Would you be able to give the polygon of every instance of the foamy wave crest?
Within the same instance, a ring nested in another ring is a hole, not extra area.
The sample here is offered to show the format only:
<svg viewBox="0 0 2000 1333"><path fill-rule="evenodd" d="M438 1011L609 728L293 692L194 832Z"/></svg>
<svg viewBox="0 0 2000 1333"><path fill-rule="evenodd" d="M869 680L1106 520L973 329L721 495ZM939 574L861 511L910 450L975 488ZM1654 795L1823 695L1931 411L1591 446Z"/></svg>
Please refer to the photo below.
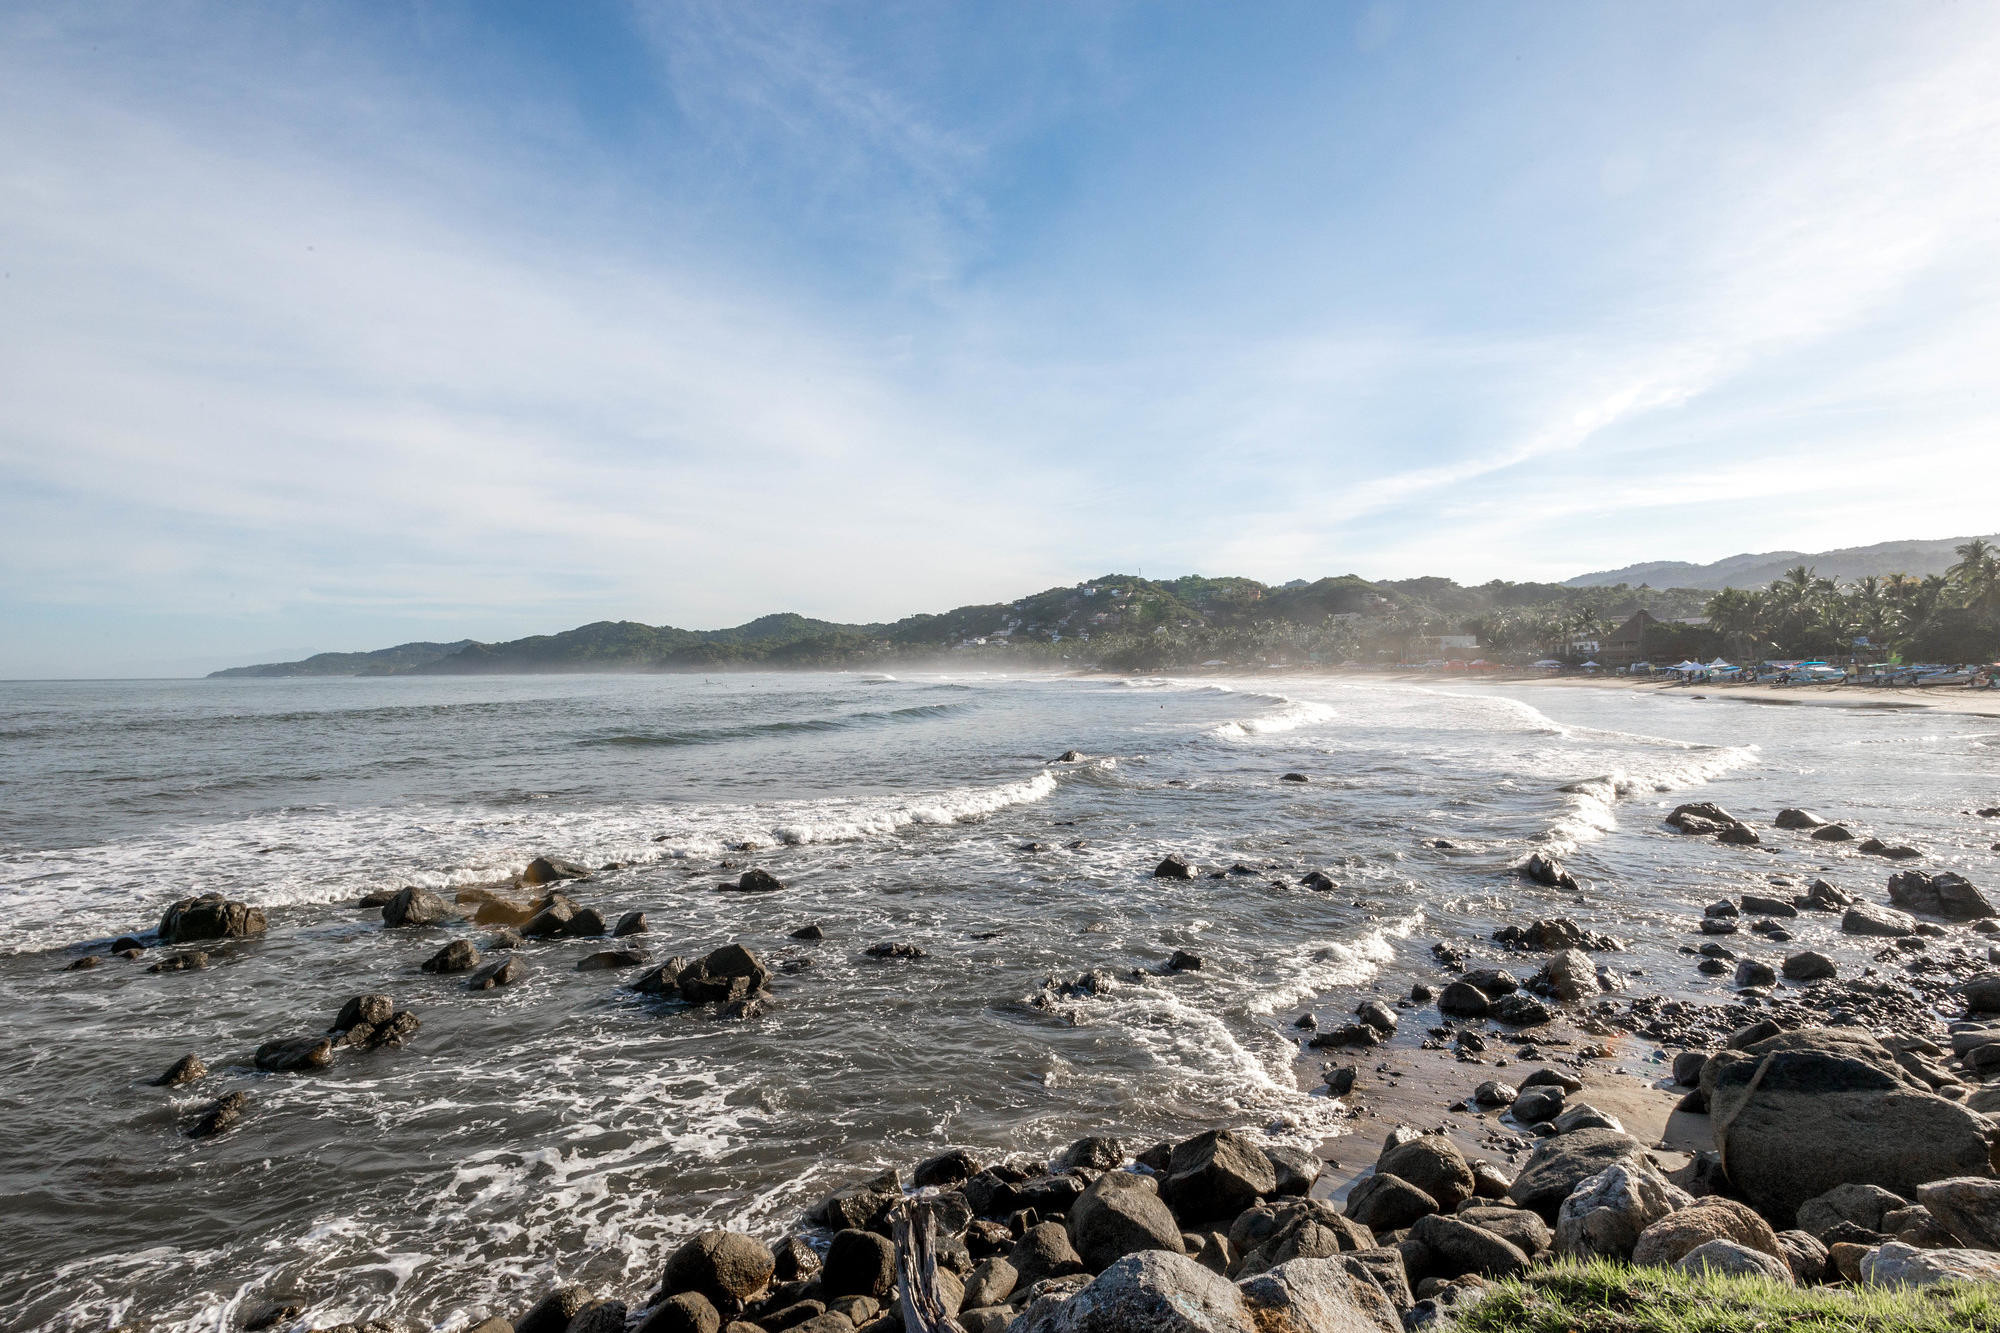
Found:
<svg viewBox="0 0 2000 1333"><path fill-rule="evenodd" d="M1407 938L1424 920L1419 911L1381 925L1355 940L1324 942L1296 947L1282 955L1278 972L1285 980L1275 987L1262 987L1248 1003L1249 1012L1268 1015L1291 1009L1329 991L1359 985L1373 978L1394 957L1393 940Z"/></svg>
<svg viewBox="0 0 2000 1333"><path fill-rule="evenodd" d="M1336 709L1321 703L1292 699L1286 696L1267 696L1279 704L1274 711L1255 717L1225 722L1211 729L1208 734L1219 739L1245 740L1253 737L1286 733L1301 727L1329 721L1338 716Z"/></svg>
<svg viewBox="0 0 2000 1333"><path fill-rule="evenodd" d="M444 891L511 878L533 855L555 854L593 865L612 861L640 865L766 848L868 840L919 827L973 822L1012 807L1045 800L1059 788L1056 775L1045 769L1031 778L987 787L751 805L631 805L568 810L537 803L507 813L484 807L397 806L351 809L295 808L232 821L172 829L126 842L0 857L0 876L9 882L10 927L0 953L35 952L147 928L173 898L214 890L268 907L324 905L349 900L370 889L414 885Z"/></svg>
<svg viewBox="0 0 2000 1333"><path fill-rule="evenodd" d="M1678 749L1680 757L1652 766L1620 770L1570 784L1561 790L1569 799L1567 811L1538 838L1540 849L1559 853L1575 850L1580 844L1600 839L1618 826L1616 807L1625 798L1636 793L1675 792L1697 787L1759 762L1756 747L1703 746L1660 738L1631 736L1626 738Z"/></svg>
<svg viewBox="0 0 2000 1333"><path fill-rule="evenodd" d="M831 800L815 804L814 817L775 826L770 831L779 841L793 845L855 840L891 834L913 825L943 825L975 820L1008 807L1040 801L1055 793L1057 782L1051 773L1045 770L1032 779L995 788L967 788L885 805L873 800Z"/></svg>

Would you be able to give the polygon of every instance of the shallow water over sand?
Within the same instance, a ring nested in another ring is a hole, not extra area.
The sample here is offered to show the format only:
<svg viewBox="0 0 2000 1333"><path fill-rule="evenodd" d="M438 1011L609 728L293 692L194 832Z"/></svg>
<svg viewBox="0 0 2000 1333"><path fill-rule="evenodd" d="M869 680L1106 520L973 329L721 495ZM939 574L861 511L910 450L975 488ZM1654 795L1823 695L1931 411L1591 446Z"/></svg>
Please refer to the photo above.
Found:
<svg viewBox="0 0 2000 1333"><path fill-rule="evenodd" d="M875 1165L904 1164L943 1143L1033 1150L1106 1128L1143 1140L1226 1122L1307 1143L1338 1125L1330 1102L1297 1086L1294 1014L1346 1012L1360 994L1434 977L1429 944L1560 911L1639 945L1620 963L1701 993L1674 947L1698 903L1819 873L1877 896L1888 866L1786 833L1746 850L1665 833L1658 817L1679 800L1712 799L1763 826L1780 805L1803 805L1924 850L1990 888L1995 830L1963 812L2000 797L2000 739L1990 718L1744 706L1593 690L1459 691L1301 679L1233 681L767 675L0 685L0 1002L14 1018L15 1053L0 1093L15 1150L0 1158L14 1260L0 1276L0 1325L212 1327L239 1305L295 1300L313 1325L399 1313L449 1327L522 1306L557 1276L638 1297L677 1237L703 1224L782 1234L815 1195ZM780 971L769 1016L734 1024L620 991L620 975L573 970L596 942L532 944L525 983L479 995L416 965L467 927L388 931L354 897L415 882L449 890L513 872L535 853L627 864L573 891L609 916L644 909L655 958L743 940ZM199 972L159 975L115 957L87 973L60 969L120 933L150 928L173 898L213 888L270 908L270 933ZM257 1075L248 1055L262 1040L324 1028L348 994L385 990L424 1021L407 1049L345 1055L320 1075ZM254 1098L240 1129L200 1143L178 1133L197 1105L234 1088ZM1580 899L1521 883L1510 868L1535 848L1554 848L1591 887ZM715 893L723 859L770 868L791 887L769 896ZM1170 850L1210 868L1245 862L1261 874L1168 882L1147 873ZM174 1093L145 1084L187 1050L217 1072ZM1102 967L1120 978L1108 995L1065 999L1044 984ZM918 944L926 957L884 962L863 952L886 940ZM1203 956L1200 972L1164 972L1175 948ZM1824 947L1832 922L1805 920L1800 943ZM1340 882L1333 893L1297 884L1313 868ZM825 927L824 943L790 939L808 921Z"/></svg>

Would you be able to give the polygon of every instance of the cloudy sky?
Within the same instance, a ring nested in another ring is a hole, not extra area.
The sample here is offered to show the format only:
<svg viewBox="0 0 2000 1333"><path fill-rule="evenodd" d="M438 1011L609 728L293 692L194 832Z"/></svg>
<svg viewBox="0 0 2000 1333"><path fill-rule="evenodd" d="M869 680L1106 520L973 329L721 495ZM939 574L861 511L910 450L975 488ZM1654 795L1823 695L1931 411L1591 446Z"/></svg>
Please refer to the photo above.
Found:
<svg viewBox="0 0 2000 1333"><path fill-rule="evenodd" d="M520 3L109 5L52 0L0 12L0 676L173 673L421 638L502 638L611 617L712 628L778 609L859 621L1012 596L1104 572L1554 578L1637 561L1991 531L2000 489L2000 6L1970 3L1031 5Z"/></svg>

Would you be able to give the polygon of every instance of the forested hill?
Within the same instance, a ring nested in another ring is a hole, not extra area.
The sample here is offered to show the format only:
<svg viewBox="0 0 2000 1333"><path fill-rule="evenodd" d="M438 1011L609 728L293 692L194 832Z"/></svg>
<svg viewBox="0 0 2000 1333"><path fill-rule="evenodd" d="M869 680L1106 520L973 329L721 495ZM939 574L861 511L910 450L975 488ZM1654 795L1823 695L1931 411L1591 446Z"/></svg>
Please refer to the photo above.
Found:
<svg viewBox="0 0 2000 1333"><path fill-rule="evenodd" d="M1619 585L1689 588L1710 590L1763 588L1795 566L1807 566L1821 576L1846 581L1872 576L1881 577L1899 573L1917 577L1944 573L1958 560L1957 547L1973 539L1959 536L1950 539L1898 541L1812 553L1785 551L1741 554L1705 565L1676 561L1657 561L1576 576L1565 584L1571 587L1607 587ZM1985 541L2000 544L2000 534L1984 537Z"/></svg>
<svg viewBox="0 0 2000 1333"><path fill-rule="evenodd" d="M1057 665L1064 660L1130 660L1141 645L1140 657L1176 661L1286 647L1304 650L1304 635L1325 635L1329 626L1381 629L1404 635L1444 632L1470 620L1550 608L1621 617L1642 605L1661 617L1698 614L1705 594L1495 582L1470 588L1442 578L1371 582L1349 575L1273 587L1249 579L1190 576L1165 582L1115 574L999 604L973 605L884 624L840 624L787 613L766 616L738 627L701 631L612 620L501 643L408 644L372 652L322 654L299 662L232 668L215 677L392 674L497 674L718 669L733 666L808 667L933 658L941 654L1027 654Z"/></svg>

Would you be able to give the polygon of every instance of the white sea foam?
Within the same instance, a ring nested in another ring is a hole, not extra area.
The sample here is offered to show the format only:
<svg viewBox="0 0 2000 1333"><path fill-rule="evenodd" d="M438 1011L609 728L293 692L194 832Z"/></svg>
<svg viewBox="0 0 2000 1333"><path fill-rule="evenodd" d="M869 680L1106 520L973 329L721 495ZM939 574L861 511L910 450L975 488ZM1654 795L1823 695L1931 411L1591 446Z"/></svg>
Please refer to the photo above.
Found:
<svg viewBox="0 0 2000 1333"><path fill-rule="evenodd" d="M13 921L0 953L34 952L142 928L173 898L213 890L245 896L266 907L326 904L350 899L371 888L412 884L443 891L509 877L536 854L555 854L597 865L612 860L641 865L779 845L800 846L886 838L917 828L975 822L1009 808L1045 800L1060 787L1055 774L1045 769L1030 778L989 786L746 805L641 804L583 809L455 810L422 806L337 810L297 808L238 820L179 828L117 844L16 854L1 860Z"/></svg>
<svg viewBox="0 0 2000 1333"><path fill-rule="evenodd" d="M1278 705L1273 711L1253 717L1225 722L1211 729L1208 734L1219 739L1241 740L1290 732L1302 727L1330 721L1338 716L1337 711L1326 704L1278 695L1269 697Z"/></svg>

